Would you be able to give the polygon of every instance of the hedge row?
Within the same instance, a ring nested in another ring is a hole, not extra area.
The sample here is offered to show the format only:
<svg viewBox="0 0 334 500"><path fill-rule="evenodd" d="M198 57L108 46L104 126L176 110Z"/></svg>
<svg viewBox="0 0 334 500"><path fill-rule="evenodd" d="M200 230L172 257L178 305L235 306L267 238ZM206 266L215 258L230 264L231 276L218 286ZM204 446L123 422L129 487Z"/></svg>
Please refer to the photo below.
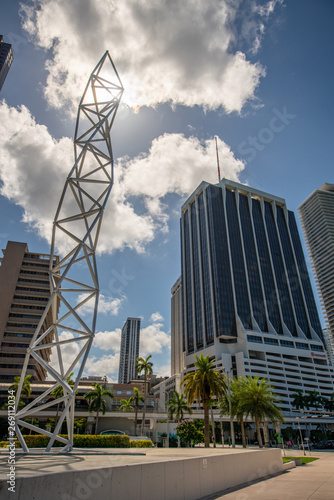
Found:
<svg viewBox="0 0 334 500"><path fill-rule="evenodd" d="M150 440L130 440L130 447L137 448L151 448L152 446L152 441Z"/></svg>
<svg viewBox="0 0 334 500"><path fill-rule="evenodd" d="M130 443L129 436L121 435L108 435L104 436L100 435L86 435L74 434L73 446L81 448L130 448ZM50 438L42 435L25 435L25 441L29 449L30 448L46 448ZM53 446L56 447L66 446L59 441L55 440ZM0 444L1 447L7 447L9 442L2 441ZM67 440L68 435L59 435ZM17 447L20 447L19 442Z"/></svg>
<svg viewBox="0 0 334 500"><path fill-rule="evenodd" d="M9 444L9 441L0 441L0 448L8 448ZM19 441L14 441L15 447L15 448L19 448L20 446L20 445Z"/></svg>

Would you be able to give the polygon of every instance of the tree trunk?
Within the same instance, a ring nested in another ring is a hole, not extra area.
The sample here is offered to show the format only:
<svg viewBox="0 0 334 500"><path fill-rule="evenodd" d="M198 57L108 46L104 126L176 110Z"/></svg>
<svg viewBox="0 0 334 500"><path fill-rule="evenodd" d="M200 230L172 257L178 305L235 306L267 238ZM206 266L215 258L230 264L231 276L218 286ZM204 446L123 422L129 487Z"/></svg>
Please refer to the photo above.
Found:
<svg viewBox="0 0 334 500"><path fill-rule="evenodd" d="M57 403L57 407L55 421L55 428L57 425L58 421L59 407L59 403Z"/></svg>
<svg viewBox="0 0 334 500"><path fill-rule="evenodd" d="M260 418L256 417L255 420L257 432L258 436L259 448L263 448L262 436L261 435L259 419Z"/></svg>
<svg viewBox="0 0 334 500"><path fill-rule="evenodd" d="M245 430L243 417L241 417L240 420L241 429L242 437L242 442L243 448L246 448L246 443Z"/></svg>
<svg viewBox="0 0 334 500"><path fill-rule="evenodd" d="M215 427L214 420L213 409L211 405L211 421L212 431L212 435L213 445L215 449L216 447L216 438Z"/></svg>
<svg viewBox="0 0 334 500"><path fill-rule="evenodd" d="M146 391L147 393L146 386L146 380L147 376L145 373L145 377L144 394L144 400L143 413L141 429L141 435L144 436L145 419L146 409Z"/></svg>
<svg viewBox="0 0 334 500"><path fill-rule="evenodd" d="M178 435L178 448L180 448L180 438ZM180 420L177 421L178 425L180 424Z"/></svg>
<svg viewBox="0 0 334 500"><path fill-rule="evenodd" d="M220 423L221 427L221 433L222 447L224 447L224 433L223 426L223 422L221 419Z"/></svg>
<svg viewBox="0 0 334 500"><path fill-rule="evenodd" d="M134 434L136 437L137 433L137 420L138 408L136 405L135 410L135 421Z"/></svg>
<svg viewBox="0 0 334 500"><path fill-rule="evenodd" d="M98 424L99 412L98 410L96 416L95 431L95 435L97 435Z"/></svg>
<svg viewBox="0 0 334 500"><path fill-rule="evenodd" d="M268 422L264 421L263 424L264 444L266 448L270 446L270 440L269 433Z"/></svg>
<svg viewBox="0 0 334 500"><path fill-rule="evenodd" d="M205 443L204 444L206 448L209 448L210 446L210 438L209 419L209 408L208 401L203 401L204 417L204 438Z"/></svg>

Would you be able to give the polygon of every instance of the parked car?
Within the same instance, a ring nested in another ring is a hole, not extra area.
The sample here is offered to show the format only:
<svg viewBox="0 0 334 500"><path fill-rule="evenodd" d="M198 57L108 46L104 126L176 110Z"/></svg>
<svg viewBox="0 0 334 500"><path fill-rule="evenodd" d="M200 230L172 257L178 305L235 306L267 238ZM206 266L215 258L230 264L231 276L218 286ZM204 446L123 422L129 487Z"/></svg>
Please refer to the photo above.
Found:
<svg viewBox="0 0 334 500"><path fill-rule="evenodd" d="M112 430L105 430L101 432L100 431L100 435L125 435L125 433L124 431L116 430L110 429Z"/></svg>
<svg viewBox="0 0 334 500"><path fill-rule="evenodd" d="M314 448L317 449L322 449L323 447L323 441L318 441L320 442L315 442L314 444Z"/></svg>
<svg viewBox="0 0 334 500"><path fill-rule="evenodd" d="M328 441L324 441L323 446L324 449L334 449L334 440L326 440Z"/></svg>

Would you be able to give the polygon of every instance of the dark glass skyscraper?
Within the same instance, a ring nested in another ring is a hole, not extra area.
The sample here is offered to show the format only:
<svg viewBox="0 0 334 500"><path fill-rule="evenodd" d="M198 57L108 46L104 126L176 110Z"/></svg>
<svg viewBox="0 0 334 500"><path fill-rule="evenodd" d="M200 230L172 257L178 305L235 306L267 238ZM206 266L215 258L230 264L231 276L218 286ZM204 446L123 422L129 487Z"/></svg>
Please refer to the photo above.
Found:
<svg viewBox="0 0 334 500"><path fill-rule="evenodd" d="M13 53L11 44L5 43L2 35L0 35L0 90L1 90L6 77L13 60Z"/></svg>
<svg viewBox="0 0 334 500"><path fill-rule="evenodd" d="M140 329L140 318L128 318L125 323L122 330L121 343L120 355L119 370L118 383L125 384L136 378L137 374L136 368L137 358L139 355Z"/></svg>
<svg viewBox="0 0 334 500"><path fill-rule="evenodd" d="M234 375L255 375L266 376L279 388L278 379L284 386L282 394L287 397L287 388L292 384L291 390L303 389L303 377L297 376L301 362L306 362L313 380L304 385L305 390L333 390L333 380L329 374L329 387L324 383L319 387L315 367L328 366L323 345L323 335L297 228L294 213L288 210L284 199L260 191L244 185L223 179L215 186L203 181L182 207L181 228L183 311L183 336L187 368L194 363L194 354L209 355L216 358L217 365L228 371L233 370ZM285 361L296 365L294 383L288 378L293 375L285 371ZM275 364L281 371L280 375L274 372Z"/></svg>

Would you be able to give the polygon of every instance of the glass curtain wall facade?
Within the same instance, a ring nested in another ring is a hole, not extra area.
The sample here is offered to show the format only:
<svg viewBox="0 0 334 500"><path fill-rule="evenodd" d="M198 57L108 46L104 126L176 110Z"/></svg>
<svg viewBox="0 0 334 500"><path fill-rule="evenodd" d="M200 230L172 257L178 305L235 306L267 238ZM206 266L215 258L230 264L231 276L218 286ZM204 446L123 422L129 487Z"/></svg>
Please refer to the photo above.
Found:
<svg viewBox="0 0 334 500"><path fill-rule="evenodd" d="M230 181L222 180L218 186L203 183L183 207L181 222L182 244L182 273L184 316L184 334L185 346L188 353L196 352L214 343L214 339L232 340L237 337L237 323L241 324L245 330L274 333L279 336L286 335L296 338L322 341L323 337L320 323L293 212L288 210L283 199L267 195Z"/></svg>

